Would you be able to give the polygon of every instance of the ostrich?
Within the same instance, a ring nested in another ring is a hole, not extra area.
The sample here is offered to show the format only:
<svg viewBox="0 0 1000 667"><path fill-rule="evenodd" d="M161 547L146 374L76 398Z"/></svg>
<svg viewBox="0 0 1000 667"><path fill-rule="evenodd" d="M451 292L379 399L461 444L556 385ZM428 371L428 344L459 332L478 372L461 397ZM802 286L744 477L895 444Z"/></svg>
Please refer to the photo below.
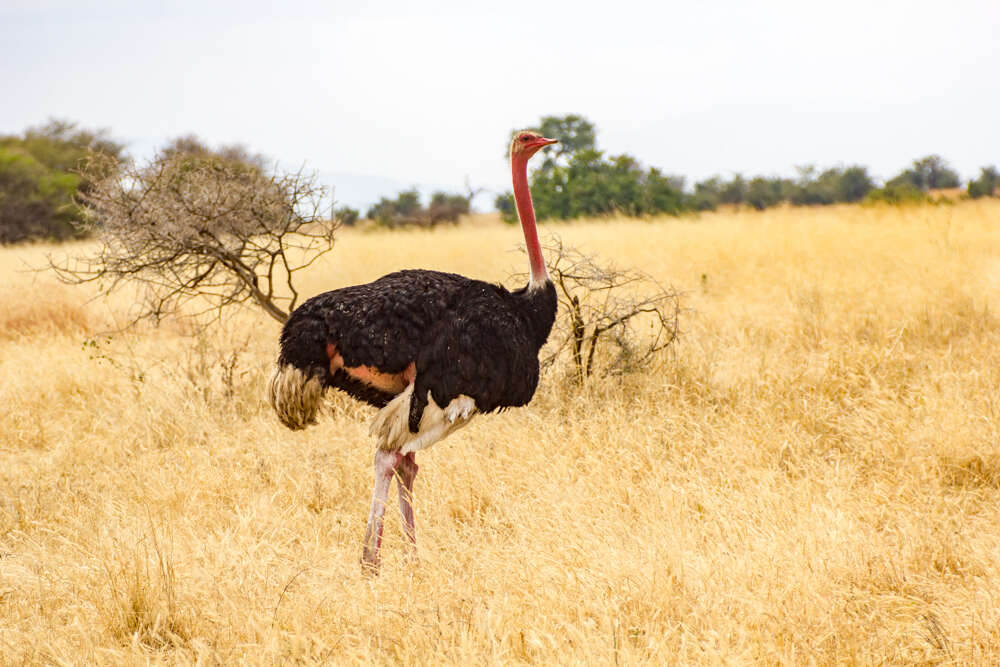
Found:
<svg viewBox="0 0 1000 667"><path fill-rule="evenodd" d="M267 387L271 404L286 427L297 430L313 424L325 390L331 386L380 409L370 428L376 440L374 493L368 517L361 562L366 569L377 572L385 508L392 478L398 475L399 503L405 535L415 553L416 547L412 493L418 467L414 455L467 424L474 415L528 404L539 380L538 351L547 339L556 317L557 297L542 256L527 178L527 162L537 150L557 142L530 131L517 132L509 149L514 195L530 261L530 281L524 288L511 292L500 286L454 274L425 270L402 270L369 283L330 291L307 300L292 313L282 329L277 365Z"/></svg>

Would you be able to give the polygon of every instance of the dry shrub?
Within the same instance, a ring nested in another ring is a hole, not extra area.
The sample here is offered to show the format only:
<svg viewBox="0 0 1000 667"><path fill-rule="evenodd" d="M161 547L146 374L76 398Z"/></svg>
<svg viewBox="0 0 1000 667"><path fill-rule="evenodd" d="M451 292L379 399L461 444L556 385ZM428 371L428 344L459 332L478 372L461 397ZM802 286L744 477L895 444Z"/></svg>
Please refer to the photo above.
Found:
<svg viewBox="0 0 1000 667"><path fill-rule="evenodd" d="M573 382L580 384L592 376L603 377L627 374L645 369L657 353L672 345L679 335L680 295L675 289L662 286L648 274L636 268L619 268L608 262L565 245L558 236L553 235L542 246L548 256L546 262L558 296L557 318L548 342L541 356L542 369L547 368L562 359L571 365ZM511 281L524 281L524 273L511 276Z"/></svg>

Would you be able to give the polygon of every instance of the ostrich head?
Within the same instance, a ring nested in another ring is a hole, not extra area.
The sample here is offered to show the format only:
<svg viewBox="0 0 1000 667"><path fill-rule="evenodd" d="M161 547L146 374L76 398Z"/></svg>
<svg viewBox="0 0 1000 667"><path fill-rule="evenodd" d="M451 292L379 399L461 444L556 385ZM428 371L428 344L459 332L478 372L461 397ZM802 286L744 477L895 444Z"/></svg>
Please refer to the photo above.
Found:
<svg viewBox="0 0 1000 667"><path fill-rule="evenodd" d="M536 132L528 130L522 130L515 135L511 145L511 156L520 158L526 160L539 150L545 146L557 143L557 140L546 138Z"/></svg>

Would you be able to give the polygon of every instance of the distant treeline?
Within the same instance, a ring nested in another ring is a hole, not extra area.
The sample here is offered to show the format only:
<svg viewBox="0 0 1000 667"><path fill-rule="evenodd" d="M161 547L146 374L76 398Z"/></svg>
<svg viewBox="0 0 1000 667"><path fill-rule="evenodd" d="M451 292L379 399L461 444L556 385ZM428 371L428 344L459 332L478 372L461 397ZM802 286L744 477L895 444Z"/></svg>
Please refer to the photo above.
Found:
<svg viewBox="0 0 1000 667"><path fill-rule="evenodd" d="M532 194L538 218L568 219L616 214L639 216L713 210L721 205L745 205L761 210L787 202L794 205L824 205L846 202L882 202L894 204L932 200L931 191L961 187L959 175L938 154L921 158L880 187L864 166L832 167L821 171L811 166L799 168L797 179L759 176L747 178L737 174L727 179L716 176L697 183L687 190L684 177L664 174L657 168L643 168L636 158L629 155L607 156L596 148L595 126L581 115L543 117L536 129L545 136L557 139L561 142L549 149L531 177ZM970 197L997 196L1000 185L1000 173L992 166L982 169L978 178L968 183L966 194ZM495 204L507 221L516 221L516 212L512 193L506 192L497 197Z"/></svg>
<svg viewBox="0 0 1000 667"><path fill-rule="evenodd" d="M461 215L469 213L471 196L434 191L427 206L421 205L419 192L414 188L400 193L395 199L381 198L378 203L369 208L366 217L381 226L394 227L408 225L427 226L432 227L443 222L457 222ZM340 217L348 225L354 224L358 219L358 212L345 207L340 209L343 213Z"/></svg>
<svg viewBox="0 0 1000 667"><path fill-rule="evenodd" d="M542 117L537 130L560 141L540 155L530 180L538 218L568 219L616 214L642 216L712 210L722 205L742 205L763 209L780 204L811 205L869 201L897 204L932 200L932 191L960 187L960 178L939 155L931 155L915 161L912 166L879 186L864 166L855 165L818 170L812 167L798 168L798 177L712 177L686 188L684 178L643 166L631 155L609 156L597 149L595 125L580 115ZM70 122L53 120L44 125L30 128L19 135L0 136L0 244L39 238L63 239L81 234L82 213L77 199L103 174L93 172L94 164L104 169L126 158L123 145L111 139L107 130L85 130ZM390 227L405 225L431 226L454 221L469 211L475 191L467 185L467 194L435 192L425 206L414 188L381 200L366 212L373 224ZM194 137L180 137L168 143L160 154L191 153L227 162L240 161L252 169L264 170L267 160L237 145L211 151ZM978 177L967 184L965 197L998 196L1000 174L995 167L984 167ZM498 195L494 204L507 221L517 220L513 197L509 192ZM348 226L357 222L361 212L341 205L331 215Z"/></svg>

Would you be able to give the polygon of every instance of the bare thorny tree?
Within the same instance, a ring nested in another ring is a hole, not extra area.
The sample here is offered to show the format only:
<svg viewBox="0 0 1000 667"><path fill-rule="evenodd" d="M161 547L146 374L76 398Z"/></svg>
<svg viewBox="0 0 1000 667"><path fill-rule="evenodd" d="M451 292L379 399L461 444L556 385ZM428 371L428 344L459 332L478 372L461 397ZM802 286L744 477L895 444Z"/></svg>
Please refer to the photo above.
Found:
<svg viewBox="0 0 1000 667"><path fill-rule="evenodd" d="M193 315L210 314L217 318L229 305L254 303L279 322L285 321L300 299L294 278L332 248L338 221L323 213L325 190L314 177L301 171L287 174L266 172L260 165L218 154L165 151L143 166L130 160L108 165L109 157L94 153L84 169L92 173L106 173L81 198L88 229L96 234L100 244L94 255L49 261L61 279L71 283L96 282L102 295L129 284L139 285L142 295L133 314L133 323L145 319L156 321L190 303L195 306Z"/></svg>
<svg viewBox="0 0 1000 667"><path fill-rule="evenodd" d="M559 314L542 363L543 367L551 366L559 357L569 354L575 379L579 384L592 375L616 375L639 369L651 361L655 354L671 345L679 334L678 321L681 310L679 292L663 286L641 271L599 264L596 257L564 245L559 237L553 235L543 243L549 270L559 298ZM597 355L599 344L612 346L613 355ZM642 327L648 328L645 332L638 331Z"/></svg>

